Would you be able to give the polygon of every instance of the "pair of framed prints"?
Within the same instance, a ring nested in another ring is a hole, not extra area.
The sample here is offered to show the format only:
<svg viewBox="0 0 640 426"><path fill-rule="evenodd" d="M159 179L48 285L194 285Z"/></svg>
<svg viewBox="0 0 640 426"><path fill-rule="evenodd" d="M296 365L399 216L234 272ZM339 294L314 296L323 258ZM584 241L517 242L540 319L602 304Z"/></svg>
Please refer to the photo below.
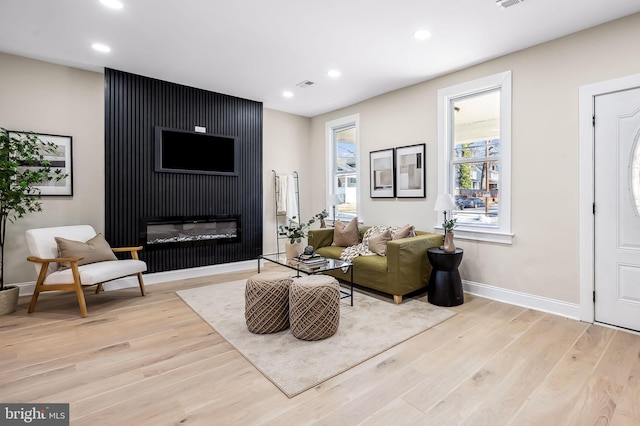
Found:
<svg viewBox="0 0 640 426"><path fill-rule="evenodd" d="M370 151L370 198L426 198L426 172L425 155L426 143L374 151Z"/></svg>

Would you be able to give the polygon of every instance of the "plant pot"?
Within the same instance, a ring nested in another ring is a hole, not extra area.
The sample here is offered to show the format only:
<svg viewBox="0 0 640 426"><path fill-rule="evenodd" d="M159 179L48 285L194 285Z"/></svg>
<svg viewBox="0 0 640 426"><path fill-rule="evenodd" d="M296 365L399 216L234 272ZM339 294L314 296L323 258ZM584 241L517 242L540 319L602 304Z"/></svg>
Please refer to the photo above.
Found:
<svg viewBox="0 0 640 426"><path fill-rule="evenodd" d="M448 232L446 233L445 233L443 249L445 253L454 253L456 249L453 239L454 235L453 232Z"/></svg>
<svg viewBox="0 0 640 426"><path fill-rule="evenodd" d="M298 256L303 253L305 247L305 243L302 241L298 243L293 243L293 244L288 241L285 244L285 251L287 260L290 260Z"/></svg>
<svg viewBox="0 0 640 426"><path fill-rule="evenodd" d="M8 314L16 311L17 304L19 295L19 288L16 286L5 286L4 290L0 291L0 315Z"/></svg>

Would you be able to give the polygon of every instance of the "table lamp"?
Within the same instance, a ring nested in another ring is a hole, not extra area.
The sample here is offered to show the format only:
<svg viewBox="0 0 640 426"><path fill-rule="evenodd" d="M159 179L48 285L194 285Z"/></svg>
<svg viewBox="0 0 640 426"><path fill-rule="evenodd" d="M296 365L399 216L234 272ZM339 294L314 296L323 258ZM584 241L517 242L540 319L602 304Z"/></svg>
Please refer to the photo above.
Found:
<svg viewBox="0 0 640 426"><path fill-rule="evenodd" d="M342 204L342 200L338 194L330 194L328 198L327 203L328 205L333 207L333 220L335 224L336 216L336 205L338 205Z"/></svg>
<svg viewBox="0 0 640 426"><path fill-rule="evenodd" d="M456 208L455 202L451 194L445 193L447 194L439 194L437 197L434 208L435 211L442 211L444 214L444 220L446 223L447 217L447 212Z"/></svg>

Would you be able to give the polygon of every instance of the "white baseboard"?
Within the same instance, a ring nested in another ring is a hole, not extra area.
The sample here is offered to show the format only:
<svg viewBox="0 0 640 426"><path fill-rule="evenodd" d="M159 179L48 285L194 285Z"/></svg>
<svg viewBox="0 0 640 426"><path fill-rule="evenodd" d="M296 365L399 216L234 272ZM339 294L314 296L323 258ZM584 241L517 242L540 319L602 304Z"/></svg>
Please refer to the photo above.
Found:
<svg viewBox="0 0 640 426"><path fill-rule="evenodd" d="M549 313L573 319L580 320L580 305L506 289L484 284L463 280L463 288L466 293L498 301ZM144 274L145 285L150 285L185 279L195 278L217 274L244 271L253 269L257 271L257 260L245 261L178 270ZM104 284L105 291L139 286L136 277L128 277ZM32 295L36 282L15 283L20 289L19 296Z"/></svg>
<svg viewBox="0 0 640 426"><path fill-rule="evenodd" d="M257 260L246 261L212 265L201 267L161 272L146 274L143 275L145 286L150 285L167 282L224 273L243 271L253 269L257 270ZM131 287L138 287L138 282L136 276L132 276L108 282L104 284L104 290L107 291ZM20 290L19 296L32 295L35 287L35 281L12 284L18 286Z"/></svg>
<svg viewBox="0 0 640 426"><path fill-rule="evenodd" d="M463 280L463 288L465 292L471 294L494 300L528 308L553 314L576 320L580 320L580 305L516 291L479 283Z"/></svg>

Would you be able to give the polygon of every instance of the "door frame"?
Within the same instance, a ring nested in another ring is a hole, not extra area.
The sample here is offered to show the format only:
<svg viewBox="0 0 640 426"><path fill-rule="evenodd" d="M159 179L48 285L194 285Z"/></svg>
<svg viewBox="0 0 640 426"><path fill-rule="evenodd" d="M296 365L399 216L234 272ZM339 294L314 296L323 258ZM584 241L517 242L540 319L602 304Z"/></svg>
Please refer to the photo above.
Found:
<svg viewBox="0 0 640 426"><path fill-rule="evenodd" d="M591 323L595 322L595 304L593 300L593 294L595 287L595 223L593 211L595 192L595 164L594 160L595 136L593 121L596 96L640 87L640 73L629 76L581 86L579 88L579 273L580 295L580 320Z"/></svg>

